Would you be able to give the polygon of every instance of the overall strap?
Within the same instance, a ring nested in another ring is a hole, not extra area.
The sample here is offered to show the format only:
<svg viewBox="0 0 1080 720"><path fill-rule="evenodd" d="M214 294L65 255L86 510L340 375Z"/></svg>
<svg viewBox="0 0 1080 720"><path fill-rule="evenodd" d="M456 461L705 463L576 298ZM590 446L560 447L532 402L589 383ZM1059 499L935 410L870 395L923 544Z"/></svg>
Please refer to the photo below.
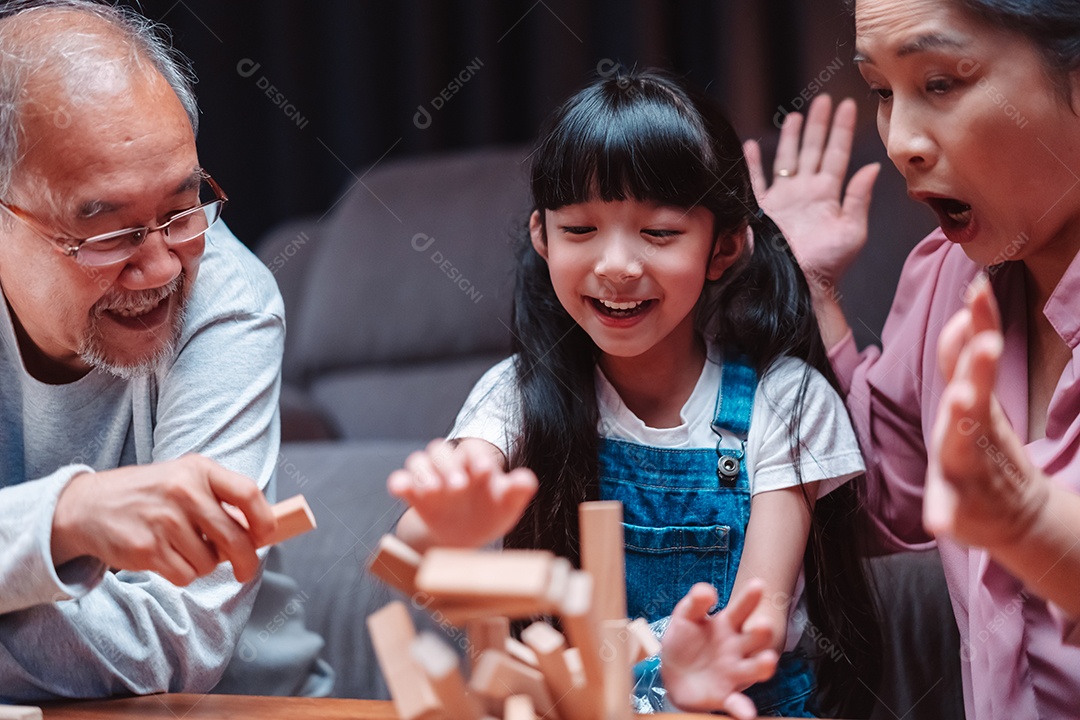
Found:
<svg viewBox="0 0 1080 720"><path fill-rule="evenodd" d="M712 428L718 436L717 451L718 458L717 475L721 483L728 486L734 485L743 469L745 452L745 445L749 430L758 378L757 373L746 356L728 348L724 354L720 387L717 397ZM723 429L740 438L742 450L734 450L721 447Z"/></svg>

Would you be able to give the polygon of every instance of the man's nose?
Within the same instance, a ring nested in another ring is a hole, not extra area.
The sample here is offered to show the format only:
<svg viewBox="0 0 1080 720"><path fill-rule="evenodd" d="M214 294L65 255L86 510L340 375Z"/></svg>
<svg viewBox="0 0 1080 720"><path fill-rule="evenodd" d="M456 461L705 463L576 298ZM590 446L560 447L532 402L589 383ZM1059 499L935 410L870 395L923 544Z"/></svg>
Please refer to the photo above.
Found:
<svg viewBox="0 0 1080 720"><path fill-rule="evenodd" d="M144 290L165 286L182 272L182 264L176 253L166 244L164 230L157 230L149 233L134 255L128 260L119 278L120 285L129 290Z"/></svg>

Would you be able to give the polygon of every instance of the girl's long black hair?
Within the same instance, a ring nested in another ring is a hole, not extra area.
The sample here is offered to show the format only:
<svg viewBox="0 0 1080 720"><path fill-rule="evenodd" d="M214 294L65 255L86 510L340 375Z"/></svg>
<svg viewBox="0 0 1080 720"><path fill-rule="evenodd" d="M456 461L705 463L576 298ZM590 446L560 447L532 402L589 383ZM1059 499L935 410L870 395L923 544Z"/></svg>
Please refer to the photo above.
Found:
<svg viewBox="0 0 1080 720"><path fill-rule="evenodd" d="M760 376L785 355L800 358L838 389L814 315L809 286L780 230L758 207L741 144L732 126L711 102L658 71L643 71L598 78L559 107L545 126L532 162L531 185L535 210L548 210L593 199L651 201L682 207L704 206L713 212L717 242L752 228L754 246L719 281L707 283L698 306L698 328L705 337L718 338L749 357ZM506 539L507 546L549 549L578 561L578 503L598 497L598 410L593 377L599 349L558 302L545 261L524 236L520 244L512 327L523 426L509 464L530 467L539 477L539 489L520 523ZM881 641L874 595L859 557L861 477L816 501L805 558L806 593L812 633L821 652L817 670L822 712L869 715L880 671ZM800 484L800 430L804 398L811 371L806 369L790 424L791 450Z"/></svg>

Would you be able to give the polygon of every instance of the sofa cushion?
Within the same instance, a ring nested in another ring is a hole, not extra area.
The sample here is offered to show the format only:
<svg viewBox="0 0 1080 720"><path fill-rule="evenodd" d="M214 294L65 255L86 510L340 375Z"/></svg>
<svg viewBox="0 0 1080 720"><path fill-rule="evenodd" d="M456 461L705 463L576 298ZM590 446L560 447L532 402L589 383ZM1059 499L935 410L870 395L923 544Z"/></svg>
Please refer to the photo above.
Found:
<svg viewBox="0 0 1080 720"><path fill-rule="evenodd" d="M484 150L441 157L410 159L384 165L359 178L319 228L319 238L304 269L304 296L290 319L291 351L288 360L305 380L336 369L443 359L471 354L505 352L508 348L508 318L513 280L513 238L524 232L528 209L524 164L526 150Z"/></svg>
<svg viewBox="0 0 1080 720"><path fill-rule="evenodd" d="M335 697L388 698L386 687L379 672L365 624L367 615L400 596L366 573L366 562L383 534L391 531L404 507L385 490L388 473L402 466L406 456L420 446L414 443L337 443L284 443L278 463L278 496L284 498L303 492L319 525L316 530L280 544L281 570L295 580L299 589L292 602L304 609L308 628L322 635L326 642L322 656L336 672ZM425 614L415 611L418 619Z"/></svg>
<svg viewBox="0 0 1080 720"><path fill-rule="evenodd" d="M425 441L435 437L446 435L472 387L482 374L503 358L505 354L496 354L399 365L391 365L331 373L314 380L310 388L311 395L330 425L346 438L414 438ZM299 425L300 417L293 417L293 425ZM294 439L309 439L303 436L292 435ZM286 414L283 404L283 428Z"/></svg>

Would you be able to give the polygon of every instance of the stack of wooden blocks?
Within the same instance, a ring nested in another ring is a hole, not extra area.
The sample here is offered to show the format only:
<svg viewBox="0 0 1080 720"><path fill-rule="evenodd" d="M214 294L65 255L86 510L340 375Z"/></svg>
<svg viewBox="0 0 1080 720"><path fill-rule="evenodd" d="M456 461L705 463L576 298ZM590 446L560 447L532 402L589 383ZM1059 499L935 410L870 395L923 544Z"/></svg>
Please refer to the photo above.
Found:
<svg viewBox="0 0 1080 720"><path fill-rule="evenodd" d="M660 646L644 620L627 621L621 503L593 502L580 505L582 571L574 570L568 560L544 551L482 551L434 548L421 555L393 535L383 536L368 569L382 580L415 600L422 596L424 606L467 633L471 672L466 682L457 653L434 633L417 634L404 603L395 601L368 617L368 629L400 720L536 720L627 720L631 715L631 666L659 652ZM566 636L546 622L534 622L522 632L520 641L510 636L510 620L558 615Z"/></svg>

